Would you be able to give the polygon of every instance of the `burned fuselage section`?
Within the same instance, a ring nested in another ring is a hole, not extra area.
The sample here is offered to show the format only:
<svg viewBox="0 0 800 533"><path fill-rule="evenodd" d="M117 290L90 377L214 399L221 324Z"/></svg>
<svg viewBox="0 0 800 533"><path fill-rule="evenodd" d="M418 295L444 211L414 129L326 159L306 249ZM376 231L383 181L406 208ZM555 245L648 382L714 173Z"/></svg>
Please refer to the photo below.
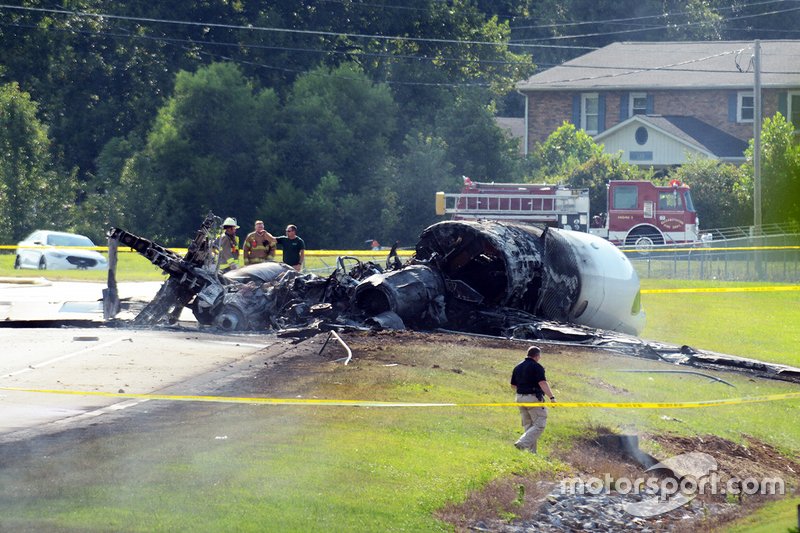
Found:
<svg viewBox="0 0 800 533"><path fill-rule="evenodd" d="M469 300L486 308L511 309L531 314L541 319L572 323L637 335L644 326L644 314L639 305L639 279L629 260L615 246L604 240L585 233L526 225L484 221L450 221L432 225L422 233L416 249L415 260L427 262L441 272L450 288L449 296L458 300L466 292L472 295Z"/></svg>
<svg viewBox="0 0 800 533"><path fill-rule="evenodd" d="M406 263L388 261L385 268L353 258L340 258L333 273L326 277L299 273L280 263L255 264L220 276L212 259L213 215L208 216L184 258L150 241L114 227L108 236L137 250L170 275L159 294L134 322L144 325L174 320L182 306L190 308L200 324L231 330L283 329L318 324L391 328L445 328L492 334L506 334L509 329L542 321L568 322L637 335L644 324L644 314L638 307L639 282L635 272L623 254L610 243L588 234L491 221L447 221L429 227L421 234L414 256Z"/></svg>

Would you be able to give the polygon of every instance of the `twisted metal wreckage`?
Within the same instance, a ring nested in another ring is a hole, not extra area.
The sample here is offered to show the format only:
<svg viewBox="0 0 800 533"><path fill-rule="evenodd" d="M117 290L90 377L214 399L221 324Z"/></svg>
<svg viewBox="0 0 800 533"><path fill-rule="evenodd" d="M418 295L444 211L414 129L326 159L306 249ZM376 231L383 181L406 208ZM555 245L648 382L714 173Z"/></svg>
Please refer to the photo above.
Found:
<svg viewBox="0 0 800 533"><path fill-rule="evenodd" d="M114 227L107 236L140 253L170 276L154 299L134 318L135 326L175 322L184 307L190 308L199 323L229 331L297 328L322 323L331 325L426 329L443 328L496 335L528 332L532 337L548 321L567 322L638 335L645 320L638 303L639 279L624 254L607 242L588 234L491 221L449 221L432 225L422 233L413 257L403 265L393 248L384 267L352 257L338 257L336 269L327 277L295 271L283 263L270 262L247 266L221 275L217 273L213 241L219 220L209 213L183 257L155 242Z"/></svg>
<svg viewBox="0 0 800 533"><path fill-rule="evenodd" d="M298 272L283 263L271 262L248 266L219 275L213 243L221 220L209 212L183 257L159 244L119 228L110 228L107 237L140 253L170 276L156 295L137 315L132 324L143 327L176 322L183 308L190 308L200 325L215 327L224 331L265 330L294 333L346 328L448 330L521 339L538 339L601 346L626 354L701 367L738 369L770 377L800 381L800 370L706 351L642 341L635 337L643 329L645 316L641 308L638 276L626 256L611 243L587 233L492 221L444 221L423 230L413 256L403 264L393 247L384 266L350 257L338 257L335 270L327 276Z"/></svg>

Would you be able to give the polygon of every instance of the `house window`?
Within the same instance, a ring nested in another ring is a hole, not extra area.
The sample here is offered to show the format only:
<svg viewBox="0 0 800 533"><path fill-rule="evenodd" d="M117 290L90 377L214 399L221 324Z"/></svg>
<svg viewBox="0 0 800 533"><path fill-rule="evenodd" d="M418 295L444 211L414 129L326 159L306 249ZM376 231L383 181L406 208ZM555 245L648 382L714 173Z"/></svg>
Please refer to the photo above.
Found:
<svg viewBox="0 0 800 533"><path fill-rule="evenodd" d="M738 92L737 111L737 122L753 122L754 116L754 97L752 92Z"/></svg>
<svg viewBox="0 0 800 533"><path fill-rule="evenodd" d="M599 97L597 93L581 94L581 128L589 134L596 134L599 130Z"/></svg>
<svg viewBox="0 0 800 533"><path fill-rule="evenodd" d="M793 124L795 131L800 130L800 92L790 92L788 95L788 101L787 120Z"/></svg>
<svg viewBox="0 0 800 533"><path fill-rule="evenodd" d="M638 145L644 145L647 143L649 136L647 128L640 126L635 131L635 140Z"/></svg>
<svg viewBox="0 0 800 533"><path fill-rule="evenodd" d="M641 114L647 114L647 93L630 93L630 99L629 104L630 116Z"/></svg>

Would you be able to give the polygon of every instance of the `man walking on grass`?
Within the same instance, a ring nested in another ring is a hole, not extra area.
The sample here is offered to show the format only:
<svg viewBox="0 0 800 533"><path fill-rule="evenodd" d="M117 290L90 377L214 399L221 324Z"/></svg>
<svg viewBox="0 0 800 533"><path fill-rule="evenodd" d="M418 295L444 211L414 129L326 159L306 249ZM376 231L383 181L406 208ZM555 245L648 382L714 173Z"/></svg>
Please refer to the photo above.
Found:
<svg viewBox="0 0 800 533"><path fill-rule="evenodd" d="M539 363L541 352L540 348L536 346L530 346L527 352L526 358L513 369L510 385L516 390L516 402L521 403L543 403L546 395L551 402L555 402L555 398L546 379L544 367ZM522 425L525 431L515 444L518 449L527 450L533 453L537 453L537 441L544 431L547 420L547 408L543 406L520 406Z"/></svg>

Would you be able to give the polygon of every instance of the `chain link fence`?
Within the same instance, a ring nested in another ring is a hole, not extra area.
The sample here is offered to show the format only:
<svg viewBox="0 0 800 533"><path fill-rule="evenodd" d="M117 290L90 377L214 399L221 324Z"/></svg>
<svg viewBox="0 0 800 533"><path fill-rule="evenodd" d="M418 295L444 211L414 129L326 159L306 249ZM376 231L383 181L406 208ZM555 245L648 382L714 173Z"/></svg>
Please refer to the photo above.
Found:
<svg viewBox="0 0 800 533"><path fill-rule="evenodd" d="M796 227L762 226L761 232L752 227L712 230L704 234L702 242L684 245L674 245L657 246L647 249L637 249L633 247L621 247L636 269L641 278L656 278L697 280L800 282L800 231Z"/></svg>

